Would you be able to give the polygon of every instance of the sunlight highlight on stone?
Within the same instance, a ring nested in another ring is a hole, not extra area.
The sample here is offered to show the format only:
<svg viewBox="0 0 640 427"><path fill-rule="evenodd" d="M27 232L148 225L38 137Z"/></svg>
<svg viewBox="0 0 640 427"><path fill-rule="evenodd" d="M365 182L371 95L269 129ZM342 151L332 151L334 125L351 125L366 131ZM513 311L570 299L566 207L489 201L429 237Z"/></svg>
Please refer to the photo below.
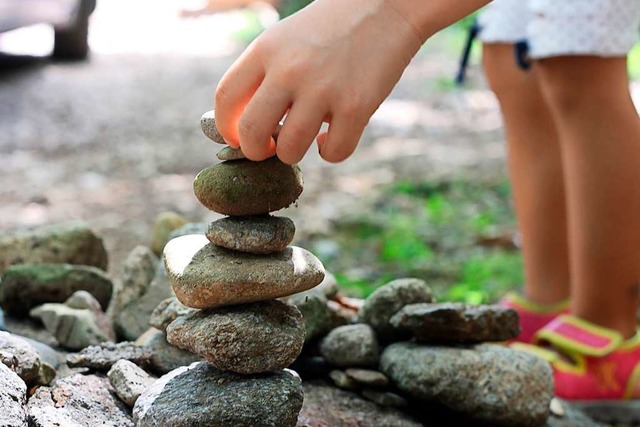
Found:
<svg viewBox="0 0 640 427"><path fill-rule="evenodd" d="M195 234L178 237L168 242L164 249L164 254L166 267L174 274L178 276L182 275L191 262L195 254L201 250L205 246L210 243L204 235L197 235Z"/></svg>

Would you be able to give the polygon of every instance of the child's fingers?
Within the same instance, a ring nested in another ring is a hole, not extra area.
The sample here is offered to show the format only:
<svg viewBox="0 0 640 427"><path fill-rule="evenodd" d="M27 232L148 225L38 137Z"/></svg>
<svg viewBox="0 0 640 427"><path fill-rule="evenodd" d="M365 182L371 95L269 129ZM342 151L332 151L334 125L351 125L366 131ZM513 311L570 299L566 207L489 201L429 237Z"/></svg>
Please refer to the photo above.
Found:
<svg viewBox="0 0 640 427"><path fill-rule="evenodd" d="M337 115L333 115L328 131L318 136L319 153L322 158L329 162L337 163L342 161L349 157L355 149L366 126L366 122L364 122Z"/></svg>
<svg viewBox="0 0 640 427"><path fill-rule="evenodd" d="M247 104L260 85L264 77L264 73L261 67L248 60L243 61L239 60L227 71L221 80L216 90L215 97L215 111L216 127L227 143L235 148L239 147L240 139L238 131L238 123Z"/></svg>
<svg viewBox="0 0 640 427"><path fill-rule="evenodd" d="M313 102L298 100L292 107L286 118L278 137L277 148L277 154L281 161L288 164L294 164L299 162L304 156L321 128L325 114L325 110L318 105L317 102Z"/></svg>
<svg viewBox="0 0 640 427"><path fill-rule="evenodd" d="M242 151L247 158L256 161L263 160L275 155L275 146L272 135L292 102L287 90L279 90L265 80L248 103L238 123L238 132Z"/></svg>

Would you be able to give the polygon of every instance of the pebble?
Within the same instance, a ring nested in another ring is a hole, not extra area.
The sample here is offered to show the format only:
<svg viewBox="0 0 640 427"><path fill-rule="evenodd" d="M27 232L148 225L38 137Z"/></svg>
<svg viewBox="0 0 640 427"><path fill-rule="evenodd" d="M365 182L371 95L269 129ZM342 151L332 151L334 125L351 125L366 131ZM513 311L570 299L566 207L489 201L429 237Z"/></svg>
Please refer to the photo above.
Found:
<svg viewBox="0 0 640 427"><path fill-rule="evenodd" d="M346 390L357 390L358 386L357 382L352 378L347 375L344 371L338 370L332 370L329 374L329 376L335 385L340 388Z"/></svg>
<svg viewBox="0 0 640 427"><path fill-rule="evenodd" d="M459 413L476 420L503 426L522 427L531 427L543 425L549 415L549 407L553 394L553 373L547 362L532 354L493 344L451 347L437 346L427 346L412 342L401 342L390 345L381 355L380 368L401 391L410 397L425 402L436 402Z"/></svg>
<svg viewBox="0 0 640 427"><path fill-rule="evenodd" d="M248 160L241 160L220 163L209 167L201 171L196 177L193 184L196 197L204 206L213 211L224 215L239 216L261 215L288 207L296 201L303 189L302 176L299 167L285 164L275 157L259 162L255 162Z"/></svg>
<svg viewBox="0 0 640 427"><path fill-rule="evenodd" d="M405 306L391 318L391 324L400 329L407 329L419 342L432 343L468 343L494 341L496 342L509 340L515 338L520 332L518 315L515 310L497 305L471 305L460 303L443 303L437 304L419 303Z"/></svg>
<svg viewBox="0 0 640 427"><path fill-rule="evenodd" d="M199 362L186 367L179 368L158 379L150 388L139 397L133 409L134 419L137 427L176 427L180 426L235 427L294 427L303 402L303 390L299 377L290 371L283 371L252 375L242 375L220 371L210 364Z"/></svg>
<svg viewBox="0 0 640 427"><path fill-rule="evenodd" d="M171 211L168 211L159 213L153 226L150 245L150 250L157 256L161 255L165 245L169 240L169 235L175 230L186 224L188 222L186 218L179 214Z"/></svg>
<svg viewBox="0 0 640 427"><path fill-rule="evenodd" d="M365 324L357 324L342 326L334 329L326 336L322 340L320 344L320 354L331 364L338 367L377 367L379 358L379 346L375 333L371 327Z"/></svg>
<svg viewBox="0 0 640 427"><path fill-rule="evenodd" d="M366 386L375 387L385 387L389 385L389 381L387 376L381 372L375 370L365 369L350 368L345 371L346 375L359 384Z"/></svg>
<svg viewBox="0 0 640 427"><path fill-rule="evenodd" d="M395 393L386 391L382 391L373 389L363 389L362 392L363 397L382 406L400 408L408 406L408 401L403 397Z"/></svg>
<svg viewBox="0 0 640 427"><path fill-rule="evenodd" d="M207 238L212 244L232 250L256 254L267 254L284 250L293 240L295 233L295 225L289 218L270 216L253 216L251 217L226 217L211 223L206 234Z"/></svg>
<svg viewBox="0 0 640 427"><path fill-rule="evenodd" d="M133 363L126 360L118 360L108 372L107 376L116 393L121 400L130 407L133 407L139 396L148 389L155 380L155 378Z"/></svg>
<svg viewBox="0 0 640 427"><path fill-rule="evenodd" d="M1 304L8 315L15 317L25 317L33 307L46 303L62 303L71 296L74 292L82 290L89 292L97 299L104 310L108 306L112 293L113 285L111 280L107 277L105 272L95 267L66 264L23 264L10 267L3 273L2 284Z"/></svg>
<svg viewBox="0 0 640 427"><path fill-rule="evenodd" d="M402 340L408 338L406 332L397 329L390 322L390 318L405 305L416 303L428 303L433 302L434 298L432 291L424 281L416 278L402 278L390 282L376 289L364 302L358 313L358 320L363 323L369 324L376 332L379 338L383 341L393 341Z"/></svg>
<svg viewBox="0 0 640 427"><path fill-rule="evenodd" d="M199 311L176 319L167 329L167 339L170 343L199 355L219 369L244 374L249 374L281 370L290 365L299 355L303 347L305 330L301 313L293 306L275 300Z"/></svg>
<svg viewBox="0 0 640 427"><path fill-rule="evenodd" d="M205 136L207 136L210 140L219 144L226 144L224 139L217 130L215 122L215 113L213 109L204 113L201 117L200 122L202 130Z"/></svg>
<svg viewBox="0 0 640 427"><path fill-rule="evenodd" d="M231 161L244 159L246 158L243 153L241 149L235 149L231 147L227 146L220 150L216 155L217 158L222 161Z"/></svg>
<svg viewBox="0 0 640 427"><path fill-rule="evenodd" d="M229 251L210 244L206 237L201 235L189 235L171 240L165 248L164 259L168 275L176 295L182 304L194 308L210 308L227 305L240 304L288 296L295 293L312 288L321 282L324 276L324 269L320 261L311 253L295 246L289 247L281 252L264 256Z"/></svg>

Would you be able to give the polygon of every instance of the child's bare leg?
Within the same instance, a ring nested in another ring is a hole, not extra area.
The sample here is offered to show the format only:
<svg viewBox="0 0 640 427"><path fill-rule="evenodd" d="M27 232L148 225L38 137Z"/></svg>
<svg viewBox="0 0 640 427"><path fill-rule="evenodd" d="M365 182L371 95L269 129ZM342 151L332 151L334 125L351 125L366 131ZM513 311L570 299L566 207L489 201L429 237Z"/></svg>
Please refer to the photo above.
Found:
<svg viewBox="0 0 640 427"><path fill-rule="evenodd" d="M640 121L629 94L625 58L601 58L584 56L547 58L536 62L535 68L560 136L566 187L569 224L569 241L572 284L572 311L576 315L590 321L620 331L626 338L635 333L640 275ZM538 215L545 216L549 213L541 208Z"/></svg>
<svg viewBox="0 0 640 427"><path fill-rule="evenodd" d="M568 298L570 281L568 257L565 197L560 149L556 130L533 71L526 72L520 69L515 62L513 44L484 44L484 64L485 74L500 103L504 122L508 147L508 164L514 195L514 202L523 244L525 283L525 296L532 301L541 304L553 304Z"/></svg>

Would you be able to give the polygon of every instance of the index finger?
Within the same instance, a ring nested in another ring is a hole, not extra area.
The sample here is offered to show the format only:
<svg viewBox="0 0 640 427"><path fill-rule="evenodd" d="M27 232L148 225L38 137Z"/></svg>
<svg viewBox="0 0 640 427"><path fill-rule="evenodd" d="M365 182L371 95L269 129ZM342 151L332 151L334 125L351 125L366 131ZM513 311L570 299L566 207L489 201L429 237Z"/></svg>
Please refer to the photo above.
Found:
<svg viewBox="0 0 640 427"><path fill-rule="evenodd" d="M215 117L218 130L228 144L235 148L239 147L240 140L238 130L238 122L246 106L253 96L264 78L264 69L247 50L231 67L223 76L216 90L215 97Z"/></svg>

